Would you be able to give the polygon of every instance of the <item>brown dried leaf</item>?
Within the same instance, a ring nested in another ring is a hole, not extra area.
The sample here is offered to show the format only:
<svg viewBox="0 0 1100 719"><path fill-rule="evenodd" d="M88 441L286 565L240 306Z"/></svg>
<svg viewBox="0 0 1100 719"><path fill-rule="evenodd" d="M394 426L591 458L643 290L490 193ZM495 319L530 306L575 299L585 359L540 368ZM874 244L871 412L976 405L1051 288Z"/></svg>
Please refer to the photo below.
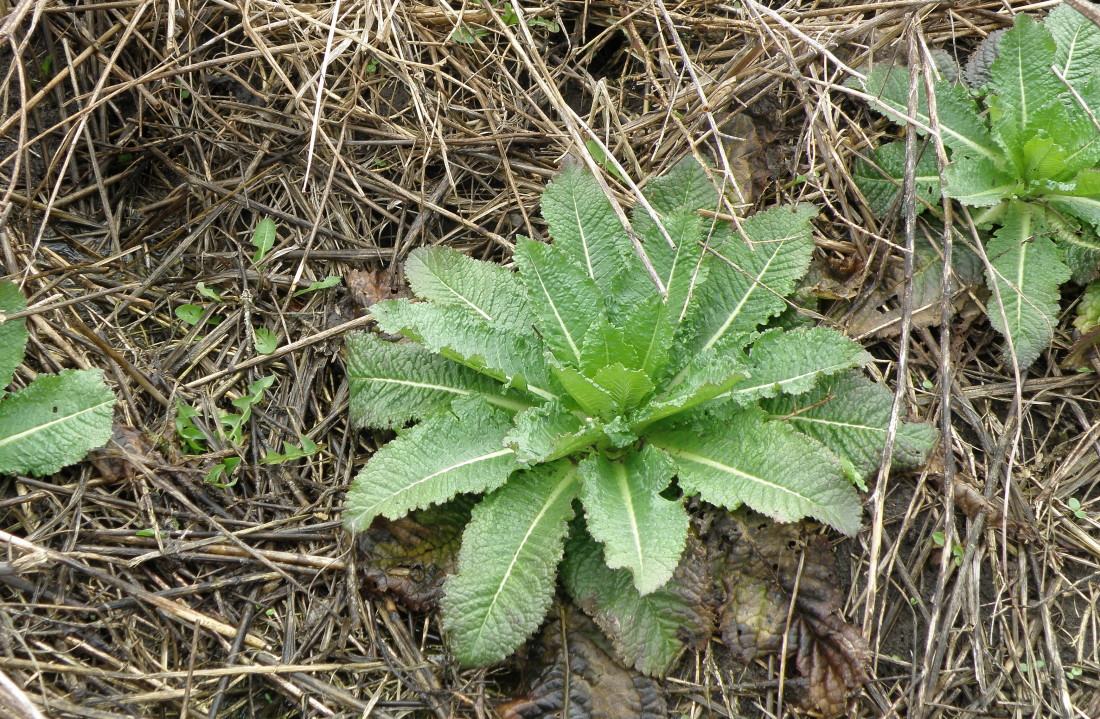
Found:
<svg viewBox="0 0 1100 719"><path fill-rule="evenodd" d="M392 299L413 297L405 282L403 271L400 266L393 271L385 269L349 270L344 276L344 280L350 299L361 308L366 309L379 301Z"/></svg>
<svg viewBox="0 0 1100 719"><path fill-rule="evenodd" d="M529 684L526 697L506 703L497 709L502 719L663 719L669 715L663 690L654 680L622 665L614 658L607 640L593 622L577 610L566 604L558 614L559 620L549 622L540 638L542 652L538 661L543 665Z"/></svg>
<svg viewBox="0 0 1100 719"><path fill-rule="evenodd" d="M745 514L742 519L719 517L707 537L712 570L725 600L719 608L719 627L723 641L739 660L746 663L781 650L789 614L790 627L785 648L794 655L797 668L805 679L806 705L825 716L838 716L868 677L869 650L859 630L845 622L839 611L844 595L835 580L836 562L825 536L809 534L803 524L778 524Z"/></svg>
<svg viewBox="0 0 1100 719"><path fill-rule="evenodd" d="M738 114L720 128L723 138L723 144L734 184L729 193L730 199L738 206L751 206L767 186L770 178L767 169L766 152L754 122L748 115Z"/></svg>
<svg viewBox="0 0 1100 719"><path fill-rule="evenodd" d="M149 467L163 465L166 461L149 438L142 432L130 426L116 422L113 427L112 437L107 445L90 453L89 458L97 471L106 478L115 479L131 479L137 474L142 466Z"/></svg>
<svg viewBox="0 0 1100 719"><path fill-rule="evenodd" d="M389 594L403 606L413 611L424 611L435 608L441 595L444 580L454 569L462 532L469 520L472 500L460 498L443 505L427 509L397 520L376 519L372 526L358 537L358 547L366 556L363 566L363 576L367 590L382 594Z"/></svg>

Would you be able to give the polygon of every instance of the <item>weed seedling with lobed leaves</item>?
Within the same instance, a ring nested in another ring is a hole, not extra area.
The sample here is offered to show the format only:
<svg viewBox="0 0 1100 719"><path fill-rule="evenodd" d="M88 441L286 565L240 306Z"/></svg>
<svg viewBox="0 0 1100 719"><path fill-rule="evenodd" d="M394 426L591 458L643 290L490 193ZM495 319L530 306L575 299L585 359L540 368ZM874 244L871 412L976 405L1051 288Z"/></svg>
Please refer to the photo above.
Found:
<svg viewBox="0 0 1100 719"><path fill-rule="evenodd" d="M993 232L984 249L987 256L986 283L992 292L987 311L992 325L1010 340L1003 354L1011 362L1010 345L1021 368L1030 366L1052 339L1059 307L1059 287L1071 278L1083 283L1095 278L1100 267L1100 71L1100 29L1069 6L1058 6L1041 24L1023 13L1016 16L1013 29L990 38L976 51L964 73L956 67L933 85L939 134L950 158L940 180L933 150L927 147L915 167L919 212L946 196L976 210L974 218L979 229ZM876 67L865 81L848 81L875 98L874 108L901 125L906 122L909 87L914 82L918 96L915 131L925 134L932 127L924 81L903 67ZM873 210L883 215L896 203L904 169L904 142L893 142L877 148L872 155L875 166L860 162L853 175Z"/></svg>
<svg viewBox="0 0 1100 719"><path fill-rule="evenodd" d="M440 247L417 249L406 262L405 273L419 301L389 300L372 306L378 326L413 342L388 342L373 334L357 334L347 340L352 421L358 426L398 428L398 437L371 456L347 495L346 527L365 531L378 516L394 519L460 495L483 494L464 532L456 572L445 584L441 612L456 655L464 665L485 665L504 659L541 625L554 595L559 564L566 589L585 606L636 606L647 672L665 671L677 654L678 631L665 586L681 561L690 522L685 502L690 496L729 510L744 504L781 522L811 516L851 536L860 529L861 505L854 486L878 465L885 441L893 396L857 372L870 359L860 346L833 329L786 323L789 328L764 326L788 307L785 298L807 270L813 249L810 205L781 206L740 222L739 231L714 216L720 200L702 166L688 159L648 185L645 194L661 225L642 208L634 212L635 244L590 173L569 165L546 189L541 206L554 244L519 238L514 255L517 272ZM894 456L902 463L920 463L936 438L926 425L902 423Z"/></svg>

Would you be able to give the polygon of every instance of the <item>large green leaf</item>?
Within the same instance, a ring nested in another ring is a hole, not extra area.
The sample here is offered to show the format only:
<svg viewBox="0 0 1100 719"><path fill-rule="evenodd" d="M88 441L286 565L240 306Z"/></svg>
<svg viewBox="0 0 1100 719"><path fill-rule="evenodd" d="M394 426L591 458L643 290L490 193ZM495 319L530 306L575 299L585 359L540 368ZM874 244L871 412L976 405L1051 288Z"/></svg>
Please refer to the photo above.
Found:
<svg viewBox="0 0 1100 719"><path fill-rule="evenodd" d="M544 348L537 337L512 333L489 324L484 318L468 307L423 302L413 303L406 300L392 300L375 303L371 310L380 328L387 332L405 334L432 351L448 357L511 386L527 387L544 396L551 394L553 383L543 358Z"/></svg>
<svg viewBox="0 0 1100 719"><path fill-rule="evenodd" d="M820 443L796 432L783 422L770 421L758 408L729 415L723 422L685 429L657 431L647 438L670 454L676 463L680 487L688 494L697 494L705 501L732 509L744 504L778 521L791 522L810 515L849 535L854 535L860 527L860 503L837 458Z"/></svg>
<svg viewBox="0 0 1100 719"><path fill-rule="evenodd" d="M1078 173L1072 190L1061 192L1054 192L1041 196L1043 200L1056 209L1080 219L1092 226L1095 231L1100 231L1100 170L1092 169L1086 169ZM1060 241L1064 242L1066 238L1062 237ZM1085 244L1092 244L1086 241Z"/></svg>
<svg viewBox="0 0 1100 719"><path fill-rule="evenodd" d="M877 469L882 456L894 396L886 387L862 377L858 372L847 372L824 380L818 387L800 396L783 395L763 402L763 408L773 416L788 417L787 422L797 430L821 442L840 458L854 475L853 479L864 480ZM893 455L895 467L908 468L917 466L926 460L938 437L936 430L928 424L903 422L898 424Z"/></svg>
<svg viewBox="0 0 1100 719"><path fill-rule="evenodd" d="M856 343L837 331L823 326L784 331L776 329L764 333L753 345L749 355L748 378L740 382L725 394L740 404L746 404L764 397L774 397L777 393L798 394L812 389L821 378L869 363L872 358Z"/></svg>
<svg viewBox="0 0 1100 719"><path fill-rule="evenodd" d="M567 523L573 516L572 502L579 489L573 464L565 460L523 471L480 503L473 511L473 518L464 535L456 573L447 581L442 602L443 624L450 636L456 658L465 666L484 666L501 660L510 654L537 629L545 617L554 592L557 565L561 559Z"/></svg>
<svg viewBox="0 0 1100 719"><path fill-rule="evenodd" d="M616 403L608 391L597 385L593 378L586 377L581 371L551 358L550 363L556 379L565 389L571 399L590 417L599 417L605 419L609 419L614 416Z"/></svg>
<svg viewBox="0 0 1100 719"><path fill-rule="evenodd" d="M513 450L503 445L505 435L511 426L508 416L477 398L468 398L453 402L451 411L433 415L410 429L377 451L358 474L347 495L344 522L349 531L364 531L379 514L394 520L411 511L449 500L459 493L488 491L500 486L518 466Z"/></svg>
<svg viewBox="0 0 1100 719"><path fill-rule="evenodd" d="M693 570L695 563L681 563L672 580L663 587L643 596L635 589L633 576L628 569L611 569L605 564L603 547L591 538L578 522L574 522L562 567L562 581L571 596L611 638L618 653L626 662L645 674L660 675L669 671L685 648L685 637L698 639L710 636L714 619L707 608L710 585L708 578Z"/></svg>
<svg viewBox="0 0 1100 719"><path fill-rule="evenodd" d="M974 207L992 206L1004 200L1013 198L1023 191L1023 184L1013 176L997 169L993 161L988 158L971 156L959 152L952 157L952 161L944 170L944 195L958 200L963 204Z"/></svg>
<svg viewBox="0 0 1100 719"><path fill-rule="evenodd" d="M457 397L480 396L495 405L515 410L524 408L526 404L511 396L496 380L435 354L412 342L388 342L371 333L354 333L347 337L348 366L347 370L350 393L349 409L352 422L355 426L389 428L402 426L410 421L422 419L444 407Z"/></svg>
<svg viewBox="0 0 1100 719"><path fill-rule="evenodd" d="M707 281L696 290L698 299L691 316L696 335L689 348L689 353L705 351L715 346L725 335L753 331L756 327L784 309L784 299L807 270L813 249L810 220L817 215L817 209L808 203L790 207L779 207L759 213L741 222L742 229L749 242L739 237L733 237L717 249L717 257L708 257L709 271Z"/></svg>
<svg viewBox="0 0 1100 719"><path fill-rule="evenodd" d="M613 460L597 451L579 464L583 485L581 498L585 508L588 529L593 537L603 543L607 567L614 568L626 567L632 572L635 589L643 596L657 590L668 581L679 563L688 531L689 518L681 500L667 500L659 494L667 488L674 473L673 461L664 452L650 445L641 450L628 449L622 457Z"/></svg>
<svg viewBox="0 0 1100 719"><path fill-rule="evenodd" d="M944 144L955 150L996 160L1003 154L992 138L985 120L980 115L975 101L962 86L942 81L934 85L939 130ZM907 124L902 116L908 116L908 103L910 71L907 67L881 66L873 69L864 83L854 78L845 84L860 88L873 97L873 106L885 115L899 124ZM915 78L918 99L917 108L913 118L927 127L931 126L923 78Z"/></svg>
<svg viewBox="0 0 1100 719"><path fill-rule="evenodd" d="M1060 4L1052 10L1043 23L1052 35L1056 48L1054 64L1069 83L1080 91L1095 77L1097 69L1100 65L1100 29L1081 13L1064 4Z"/></svg>
<svg viewBox="0 0 1100 719"><path fill-rule="evenodd" d="M411 287L417 296L440 303L468 307L491 324L519 334L532 334L531 315L527 295L518 275L495 263L475 260L453 249L445 247L417 248L411 252L405 266L405 273Z"/></svg>
<svg viewBox="0 0 1100 719"><path fill-rule="evenodd" d="M25 388L6 397L0 404L0 473L28 473L38 476L53 473L83 458L88 451L106 443L111 438L115 397L103 381L103 372L98 369L66 370L56 375L40 375Z"/></svg>
<svg viewBox="0 0 1100 719"><path fill-rule="evenodd" d="M588 329L602 312L603 301L595 282L586 273L585 269L555 247L520 237L516 245L515 258L527 287L539 330L546 344L560 360L579 368L582 362L581 349Z"/></svg>
<svg viewBox="0 0 1100 719"><path fill-rule="evenodd" d="M1025 174L1024 146L1036 130L1044 126L1046 112L1068 92L1050 69L1055 61L1056 48L1049 30L1026 14L1016 14L1014 27L1001 38L997 56L990 69L991 76L987 101L991 115L994 138L1013 161L1021 177Z"/></svg>
<svg viewBox="0 0 1100 719"><path fill-rule="evenodd" d="M12 381L15 370L21 362L28 337L24 318L14 320L6 320L0 323L0 399L5 395L5 389ZM22 293L14 283L7 281L0 281L0 316L25 310L25 301Z"/></svg>
<svg viewBox="0 0 1100 719"><path fill-rule="evenodd" d="M875 165L859 159L853 167L853 178L874 213L880 217L886 216L895 206L902 192L902 184L905 172L905 143L900 140L884 144L875 149L872 156ZM941 194L939 173L935 153L931 147L927 147L918 153L915 169L915 184L918 200L916 210L918 214L924 211L926 204L934 206L939 202Z"/></svg>
<svg viewBox="0 0 1100 719"><path fill-rule="evenodd" d="M649 180L642 192L650 204L659 214L668 215L680 210L696 211L701 209L708 210L718 210L719 198L713 184L700 164L692 156L687 156L662 176ZM635 210L633 221L637 229L640 223L653 222L643 207Z"/></svg>
<svg viewBox="0 0 1100 719"><path fill-rule="evenodd" d="M1059 286L1070 278L1070 270L1062 261L1061 252L1047 235L1048 229L1041 220L1041 215L1030 206L1018 202L1011 204L1002 220L1002 227L995 232L986 249L991 266L986 273L987 285L997 288L987 303L991 324L1011 341L1019 365L1022 369L1030 366L1052 339L1059 306ZM1002 355L1010 362L1012 355L1007 341Z"/></svg>
<svg viewBox="0 0 1100 719"><path fill-rule="evenodd" d="M623 257L634 252L629 237L596 179L579 165L570 162L547 187L542 198L542 213L547 222L555 246L568 258L582 268L585 275L601 287L607 287L613 277L623 269Z"/></svg>

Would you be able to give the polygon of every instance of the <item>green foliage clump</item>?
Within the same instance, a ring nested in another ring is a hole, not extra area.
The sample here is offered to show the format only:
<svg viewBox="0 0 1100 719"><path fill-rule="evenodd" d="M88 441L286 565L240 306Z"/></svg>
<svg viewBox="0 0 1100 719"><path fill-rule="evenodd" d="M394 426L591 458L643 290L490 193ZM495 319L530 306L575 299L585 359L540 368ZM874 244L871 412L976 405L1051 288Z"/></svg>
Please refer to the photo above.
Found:
<svg viewBox="0 0 1100 719"><path fill-rule="evenodd" d="M1100 324L1100 281L1094 281L1087 286L1078 305L1076 316L1072 325L1082 332L1087 332Z"/></svg>
<svg viewBox="0 0 1100 719"><path fill-rule="evenodd" d="M559 565L566 588L582 606L628 612L645 671L665 671L680 650L680 595L667 586L681 561L690 525L685 501L692 496L730 510L744 504L781 522L812 516L851 536L860 528L861 506L854 486L882 460L892 395L856 370L870 360L861 347L833 329L785 323L790 329L765 326L787 308L786 298L807 270L813 250L810 204L778 207L742 221L737 232L728 222L712 219L720 201L704 169L689 159L647 186L645 195L657 218L638 208L632 220L635 243L590 173L570 165L547 187L541 204L554 244L519 238L514 256L517 272L440 247L418 249L409 256L405 273L419 301L387 300L372 307L380 329L413 340L393 343L367 333L348 337L350 412L356 426L399 428L398 437L375 453L356 478L347 498L345 525L352 531L366 530L379 515L391 519L463 495L483 494L464 533L456 572L444 585L443 620L458 658L465 665L487 665L507 656L540 626L553 598ZM902 423L895 456L902 463L919 463L936 439L930 426Z"/></svg>
<svg viewBox="0 0 1100 719"><path fill-rule="evenodd" d="M1010 362L1013 354L1021 369L1030 366L1051 340L1059 308L1059 287L1071 278L1084 283L1096 277L1100 262L1100 93L1100 29L1068 6L1058 6L1041 24L1023 13L1016 16L1014 27L982 45L958 80L941 79L933 85L940 137L950 156L940 182L933 151L926 149L916 166L917 211L940 201L942 195L975 209L978 228L988 232L986 283L992 294L987 308L992 325L1007 338L1003 356ZM925 135L932 124L924 80L902 67L876 67L864 81L848 81L875 98L874 107L899 125L915 118L915 130ZM874 164L860 163L853 176L874 211L884 215L898 199L904 167L904 142L892 142L874 150ZM916 114L908 116L909 84L916 85L918 100Z"/></svg>
<svg viewBox="0 0 1100 719"><path fill-rule="evenodd" d="M22 361L28 334L24 318L11 319L4 316L25 310L25 299L13 282L1 281L0 286L0 474L28 473L39 476L53 473L82 459L89 451L105 444L111 438L115 397L103 381L101 369L65 370L56 375L39 375L21 390L8 395L4 390L13 380L15 370Z"/></svg>

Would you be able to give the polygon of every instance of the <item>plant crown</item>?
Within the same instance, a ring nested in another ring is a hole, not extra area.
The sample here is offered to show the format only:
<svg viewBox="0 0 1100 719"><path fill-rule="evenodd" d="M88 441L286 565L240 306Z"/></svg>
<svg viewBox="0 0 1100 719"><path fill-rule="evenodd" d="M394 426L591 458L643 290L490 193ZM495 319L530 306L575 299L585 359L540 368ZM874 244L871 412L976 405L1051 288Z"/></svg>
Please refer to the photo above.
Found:
<svg viewBox="0 0 1100 719"><path fill-rule="evenodd" d="M24 317L11 319L4 316L25 310L25 300L18 287L10 281L0 281L0 473L9 474L27 473L39 476L55 473L63 467L81 460L90 450L102 446L111 438L115 396L104 383L102 369L65 370L56 375L40 374L21 390L7 395L4 390L13 380L15 371L22 361L28 336Z"/></svg>
<svg viewBox="0 0 1100 719"><path fill-rule="evenodd" d="M1022 369L1030 365L1051 340L1059 308L1059 287L1071 278L1084 283L1096 277L1100 261L1100 156L1100 29L1069 6L1058 6L1041 24L1025 14L1016 15L1014 28L989 38L973 55L964 73L956 66L933 85L938 133L950 158L940 177L933 149L925 148L915 167L918 212L946 197L980 210L974 217L980 230L995 228L984 249L987 256L986 283L992 294L987 310L992 324L1006 339L1003 355L1010 362L1013 354ZM848 81L873 97L873 108L901 125L915 118L914 130L925 135L933 125L923 78L902 67L875 67L865 81ZM872 152L873 164L860 161L853 174L873 210L884 216L898 200L905 162L904 142L891 142ZM911 82L919 95L915 114L908 114L908 95Z"/></svg>
<svg viewBox="0 0 1100 719"><path fill-rule="evenodd" d="M513 255L517 272L443 247L417 248L406 262L406 276L419 301L382 301L372 310L383 331L403 334L413 342L390 342L365 332L348 337L350 412L355 425L397 429L398 437L374 453L356 478L347 497L346 527L362 532L379 516L394 519L463 494L483 494L463 535L456 571L445 583L441 614L457 657L465 665L488 665L507 656L540 626L551 603L560 561L565 588L586 607L629 609L635 641L644 647L643 671L665 671L680 648L674 594L665 588L681 560L690 525L685 500L691 496L730 510L744 504L781 522L812 516L851 536L859 529L861 508L854 486L879 464L893 396L855 370L870 360L861 347L833 329L788 322L790 328L762 326L780 314L811 259L813 206L802 204L768 210L740 222L740 233L714 216L720 201L705 170L688 159L645 188L662 227L643 209L634 211L633 230L643 243L637 249L592 175L570 165L545 190L541 207L554 244L519 238ZM936 438L930 426L899 424L895 457L902 463L920 463Z"/></svg>

